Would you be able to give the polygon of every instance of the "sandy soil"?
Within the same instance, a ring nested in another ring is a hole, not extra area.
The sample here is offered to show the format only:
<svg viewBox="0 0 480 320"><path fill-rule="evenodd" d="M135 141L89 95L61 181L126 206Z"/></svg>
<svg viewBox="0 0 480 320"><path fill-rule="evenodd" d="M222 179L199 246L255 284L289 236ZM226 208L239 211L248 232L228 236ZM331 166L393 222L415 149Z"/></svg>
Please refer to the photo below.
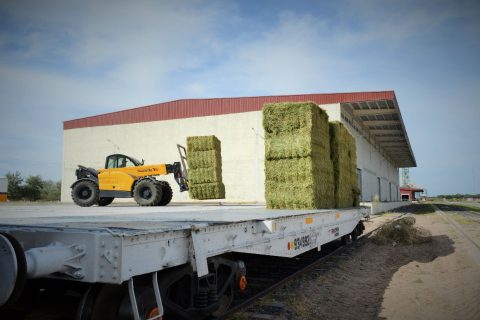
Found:
<svg viewBox="0 0 480 320"><path fill-rule="evenodd" d="M309 274L297 278L260 301L245 312L234 315L231 319L434 319L480 319L480 250L478 246L480 238L480 223L476 218L480 213L448 211L442 208L443 212L419 215L415 215L418 225L430 230L433 236L431 243L405 246L378 246L368 239L363 245L350 246L343 254L330 259ZM391 219L392 214L374 218L367 226L367 230L385 219ZM450 221L455 220L457 227Z"/></svg>

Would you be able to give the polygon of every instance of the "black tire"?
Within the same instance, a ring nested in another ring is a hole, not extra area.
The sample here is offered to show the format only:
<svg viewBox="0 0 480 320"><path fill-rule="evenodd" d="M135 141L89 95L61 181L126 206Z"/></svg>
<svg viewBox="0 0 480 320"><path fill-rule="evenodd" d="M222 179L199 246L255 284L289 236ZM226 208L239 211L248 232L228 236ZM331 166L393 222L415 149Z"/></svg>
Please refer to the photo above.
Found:
<svg viewBox="0 0 480 320"><path fill-rule="evenodd" d="M101 206L107 206L113 202L114 198L112 197L102 197L98 199L98 205Z"/></svg>
<svg viewBox="0 0 480 320"><path fill-rule="evenodd" d="M138 181L135 186L133 191L133 195L136 202L141 206L154 206L158 205L162 198L162 186L155 181L151 179L143 179Z"/></svg>
<svg viewBox="0 0 480 320"><path fill-rule="evenodd" d="M160 206L164 206L168 204L171 200L173 196L173 192L171 187L168 182L164 181L158 181L158 182L162 187L162 197L159 203L157 204Z"/></svg>
<svg viewBox="0 0 480 320"><path fill-rule="evenodd" d="M72 189L71 195L74 202L78 205L82 207L88 207L97 204L99 192L98 185L94 182L90 180L83 180L74 185Z"/></svg>

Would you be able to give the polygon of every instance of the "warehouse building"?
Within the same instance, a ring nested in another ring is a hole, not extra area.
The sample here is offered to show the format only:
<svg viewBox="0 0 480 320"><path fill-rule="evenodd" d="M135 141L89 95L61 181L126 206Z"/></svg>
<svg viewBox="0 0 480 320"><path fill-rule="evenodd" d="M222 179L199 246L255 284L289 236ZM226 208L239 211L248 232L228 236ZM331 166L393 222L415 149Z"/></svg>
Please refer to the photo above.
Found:
<svg viewBox="0 0 480 320"><path fill-rule="evenodd" d="M177 144L185 145L187 136L214 135L221 139L223 179L226 190L226 202L264 202L264 134L262 124L262 108L265 103L313 101L326 111L330 121L342 121L355 138L357 147L357 170L362 201L367 203L372 201L394 205L401 200L399 194L399 167L415 167L416 163L394 91L373 92L342 93L205 99L187 99L168 102L64 122L64 135L62 189L62 202L71 202L70 187L75 180L75 170L79 164L96 168L104 167L106 155L117 153L124 154L140 159L145 159L145 164L172 163L179 160ZM181 202L190 201L187 192L180 193L173 177L170 175L158 178L168 181L174 190L173 201Z"/></svg>

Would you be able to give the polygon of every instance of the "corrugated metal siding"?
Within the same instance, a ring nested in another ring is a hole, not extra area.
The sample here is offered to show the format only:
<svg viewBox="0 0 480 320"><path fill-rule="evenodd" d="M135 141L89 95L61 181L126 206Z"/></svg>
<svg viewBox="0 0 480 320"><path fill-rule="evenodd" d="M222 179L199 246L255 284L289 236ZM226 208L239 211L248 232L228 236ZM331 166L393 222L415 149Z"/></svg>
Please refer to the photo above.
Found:
<svg viewBox="0 0 480 320"><path fill-rule="evenodd" d="M8 179L5 177L0 177L0 193L7 193L8 189Z"/></svg>
<svg viewBox="0 0 480 320"><path fill-rule="evenodd" d="M396 99L393 91L383 91L381 92L366 92L346 93L324 94L312 94L296 95L274 96L229 98L199 99L191 99L179 100L126 110L95 116L72 120L64 122L64 130L87 127L101 126L123 124L186 118L207 116L236 113L248 112L261 110L265 103L310 101L320 104L325 104L392 99Z"/></svg>

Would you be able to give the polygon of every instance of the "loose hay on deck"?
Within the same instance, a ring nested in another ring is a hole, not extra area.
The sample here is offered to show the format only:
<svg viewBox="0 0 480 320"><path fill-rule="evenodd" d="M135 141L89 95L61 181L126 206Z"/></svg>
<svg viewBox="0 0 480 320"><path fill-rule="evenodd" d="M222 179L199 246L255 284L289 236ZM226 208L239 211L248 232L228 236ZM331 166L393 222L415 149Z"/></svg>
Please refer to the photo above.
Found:
<svg viewBox="0 0 480 320"><path fill-rule="evenodd" d="M356 206L358 205L358 195L359 195L356 164L356 153L355 140L342 123L335 121L329 123L330 129L330 139L331 155L334 171L334 182L335 190L334 195L336 208L342 208Z"/></svg>
<svg viewBox="0 0 480 320"><path fill-rule="evenodd" d="M424 243L432 241L432 236L429 230L419 227L415 227L414 225L416 221L413 216L408 216L388 223L383 226L378 230L375 233L371 238L373 242L379 245L407 245Z"/></svg>
<svg viewBox="0 0 480 320"><path fill-rule="evenodd" d="M194 136L192 137L187 137L187 161L189 168L189 196L193 199L221 199L225 198L225 187L222 181L221 142L214 136Z"/></svg>
<svg viewBox="0 0 480 320"><path fill-rule="evenodd" d="M330 156L330 144L328 120L327 114L315 104L310 102L302 103L285 103L265 104L263 110L263 124L265 131L265 173L266 177L265 190L266 203L268 208L293 209L332 208L334 204L333 193L333 168Z"/></svg>

